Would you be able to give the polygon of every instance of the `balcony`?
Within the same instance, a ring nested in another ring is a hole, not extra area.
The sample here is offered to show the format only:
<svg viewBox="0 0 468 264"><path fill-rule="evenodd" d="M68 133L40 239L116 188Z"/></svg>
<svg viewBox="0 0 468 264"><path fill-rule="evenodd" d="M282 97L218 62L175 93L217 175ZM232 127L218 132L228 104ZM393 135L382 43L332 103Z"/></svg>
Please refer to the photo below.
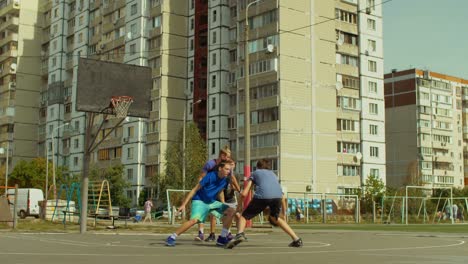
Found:
<svg viewBox="0 0 468 264"><path fill-rule="evenodd" d="M10 34L4 38L0 40L0 46L3 46L8 43L13 41L17 42L18 40L18 34L14 33Z"/></svg>
<svg viewBox="0 0 468 264"><path fill-rule="evenodd" d="M19 18L17 17L11 17L10 19L6 21L1 24L0 25L0 31L9 30L9 31L18 32L19 22Z"/></svg>
<svg viewBox="0 0 468 264"><path fill-rule="evenodd" d="M5 0L7 1L3 1L0 5L0 16L5 16L6 14L10 14L14 16L18 16L19 14L20 9L20 5L19 1L11 0Z"/></svg>

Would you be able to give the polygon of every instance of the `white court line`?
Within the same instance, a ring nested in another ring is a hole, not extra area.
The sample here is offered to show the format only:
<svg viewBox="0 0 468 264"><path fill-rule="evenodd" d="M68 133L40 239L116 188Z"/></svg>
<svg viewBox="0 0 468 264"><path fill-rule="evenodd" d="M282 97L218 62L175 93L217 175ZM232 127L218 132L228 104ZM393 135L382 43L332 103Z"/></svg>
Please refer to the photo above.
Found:
<svg viewBox="0 0 468 264"><path fill-rule="evenodd" d="M360 252L368 252L391 251L403 251L421 249L446 248L451 247L456 247L465 244L465 241L461 240L455 240L457 243L445 245L426 246L410 247L387 248L367 249L334 250L306 251L299 249L292 251L257 252L251 252L235 250L225 250L225 252L232 252L230 253L196 253L194 254L177 252L179 254L174 254L173 250L169 249L167 250L167 254L114 254L82 253L38 253L16 252L0 252L0 255L18 255L41 256L86 256L109 257L158 257L171 256L172 258L177 257L193 257L216 256L225 256L242 255L246 256L259 255L279 255L302 254L336 253L342 253L351 252L355 253Z"/></svg>
<svg viewBox="0 0 468 264"><path fill-rule="evenodd" d="M7 236L3 236L12 239L19 239L24 240L45 242L65 245L69 245L86 247L93 246L114 247L135 248L139 248L158 249L167 248L162 240L151 244L157 244L157 246L153 245L149 246L143 245L134 245L122 244L121 241L115 241L104 243L80 242L70 240L48 239L32 237L23 237ZM318 242L308 242L308 244L318 244L320 245L312 246L307 245L303 248L318 248L332 246L328 243ZM179 246L186 245L207 245L209 248L209 245L213 245L213 248L219 248L221 247L216 247L215 243L208 243L192 241L192 244L179 244ZM288 246L280 246L282 247L274 246L255 246L255 248L260 249L267 249L288 248ZM288 242L275 241L271 240L266 240L267 244L273 244L278 243L287 244ZM198 247L194 248L183 248L189 250L194 250L198 251L201 249Z"/></svg>

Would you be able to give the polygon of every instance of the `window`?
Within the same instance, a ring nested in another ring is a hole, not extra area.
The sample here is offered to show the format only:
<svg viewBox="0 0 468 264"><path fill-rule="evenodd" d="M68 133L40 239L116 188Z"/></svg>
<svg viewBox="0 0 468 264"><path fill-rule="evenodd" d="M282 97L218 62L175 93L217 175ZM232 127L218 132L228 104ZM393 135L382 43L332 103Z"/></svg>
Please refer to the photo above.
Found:
<svg viewBox="0 0 468 264"><path fill-rule="evenodd" d="M378 105L374 103L369 103L369 112L372 114L378 114Z"/></svg>
<svg viewBox="0 0 468 264"><path fill-rule="evenodd" d="M136 3L132 5L131 6L131 10L130 14L133 15L135 15L137 12L137 4Z"/></svg>
<svg viewBox="0 0 468 264"><path fill-rule="evenodd" d="M372 8L370 9L375 10L375 0L367 0L367 8Z"/></svg>
<svg viewBox="0 0 468 264"><path fill-rule="evenodd" d="M213 142L211 144L211 155L214 155L216 152L216 144L217 143Z"/></svg>
<svg viewBox="0 0 468 264"><path fill-rule="evenodd" d="M213 32L212 33L212 44L216 44L217 42L217 32L215 31Z"/></svg>
<svg viewBox="0 0 468 264"><path fill-rule="evenodd" d="M378 158L379 156L379 151L378 147L372 147L371 145L370 150L370 155L371 157L375 157Z"/></svg>
<svg viewBox="0 0 468 264"><path fill-rule="evenodd" d="M372 135L378 135L378 126L376 125L371 125L373 124L369 125L369 134Z"/></svg>
<svg viewBox="0 0 468 264"><path fill-rule="evenodd" d="M337 130L340 131L356 131L356 127L357 129L359 127L359 123L358 121L343 119L337 119Z"/></svg>
<svg viewBox="0 0 468 264"><path fill-rule="evenodd" d="M369 93L377 93L377 83L373 81L369 81L368 84Z"/></svg>
<svg viewBox="0 0 468 264"><path fill-rule="evenodd" d="M215 53L213 53L212 56L211 62L212 61L211 65L215 66L217 62L217 54Z"/></svg>
<svg viewBox="0 0 468 264"><path fill-rule="evenodd" d="M211 87L214 88L216 87L216 84L217 80L216 75L212 75L211 78Z"/></svg>
<svg viewBox="0 0 468 264"><path fill-rule="evenodd" d="M79 148L79 139L74 139L74 148L77 149Z"/></svg>
<svg viewBox="0 0 468 264"><path fill-rule="evenodd" d="M130 181L134 180L133 179L133 170L134 169L131 168L127 169L127 179Z"/></svg>
<svg viewBox="0 0 468 264"><path fill-rule="evenodd" d="M211 109L214 110L216 109L216 99L214 96L211 101Z"/></svg>
<svg viewBox="0 0 468 264"><path fill-rule="evenodd" d="M217 11L215 10L213 10L212 15L212 21L213 23L217 21Z"/></svg>
<svg viewBox="0 0 468 264"><path fill-rule="evenodd" d="M190 51L193 51L194 49L194 40L192 37L190 40Z"/></svg>
<svg viewBox="0 0 468 264"><path fill-rule="evenodd" d="M372 169L371 167L370 172L370 174L368 175L376 177L378 178L379 176L379 169Z"/></svg>
<svg viewBox="0 0 468 264"><path fill-rule="evenodd" d="M133 147L129 147L127 150L127 159L133 159Z"/></svg>
<svg viewBox="0 0 468 264"><path fill-rule="evenodd" d="M370 51L375 52L376 50L376 41L374 40L369 39L368 42L368 51Z"/></svg>
<svg viewBox="0 0 468 264"><path fill-rule="evenodd" d="M335 12L335 16L338 20L349 23L353 24L357 24L357 15L354 13L349 12L344 10L338 9L336 9Z"/></svg>
<svg viewBox="0 0 468 264"><path fill-rule="evenodd" d="M368 63L368 71L371 72L377 72L377 63L374 61L369 60Z"/></svg>
<svg viewBox="0 0 468 264"><path fill-rule="evenodd" d="M216 130L216 120L212 120L211 123L211 132L215 132Z"/></svg>
<svg viewBox="0 0 468 264"><path fill-rule="evenodd" d="M360 174L360 168L359 166L345 165L338 165L337 168L337 175L340 176L359 176Z"/></svg>
<svg viewBox="0 0 468 264"><path fill-rule="evenodd" d="M360 145L359 143L347 142L337 142L337 152L340 153L347 153L354 154L360 152Z"/></svg>
<svg viewBox="0 0 468 264"><path fill-rule="evenodd" d="M189 67L189 71L192 72L194 71L194 63L193 58L191 61L190 59Z"/></svg>
<svg viewBox="0 0 468 264"><path fill-rule="evenodd" d="M190 20L190 29L193 30L194 28L194 20L192 17Z"/></svg>
<svg viewBox="0 0 468 264"><path fill-rule="evenodd" d="M137 33L138 33L137 30L137 25L138 24L134 23L130 26L130 34L131 32L130 38L132 38L136 37Z"/></svg>
<svg viewBox="0 0 468 264"><path fill-rule="evenodd" d="M127 136L130 137L134 137L134 126L131 126L127 127Z"/></svg>
<svg viewBox="0 0 468 264"><path fill-rule="evenodd" d="M343 75L342 78L342 83L344 87L356 89L360 89L359 84L360 86L359 78Z"/></svg>
<svg viewBox="0 0 468 264"><path fill-rule="evenodd" d="M152 24L153 28L161 27L161 16L155 16L157 17L153 17Z"/></svg>
<svg viewBox="0 0 468 264"><path fill-rule="evenodd" d="M359 59L357 57L343 54L338 54L336 55L340 57L340 60L338 61L337 62L341 64L352 65L350 66L358 67L359 65Z"/></svg>
<svg viewBox="0 0 468 264"><path fill-rule="evenodd" d="M130 47L130 55L135 55L136 53L136 44L131 44Z"/></svg>
<svg viewBox="0 0 468 264"><path fill-rule="evenodd" d="M376 21L372 19L368 18L367 21L367 27L370 31L371 30L375 31L376 29Z"/></svg>
<svg viewBox="0 0 468 264"><path fill-rule="evenodd" d="M74 157L73 162L74 166L78 166L78 157Z"/></svg>

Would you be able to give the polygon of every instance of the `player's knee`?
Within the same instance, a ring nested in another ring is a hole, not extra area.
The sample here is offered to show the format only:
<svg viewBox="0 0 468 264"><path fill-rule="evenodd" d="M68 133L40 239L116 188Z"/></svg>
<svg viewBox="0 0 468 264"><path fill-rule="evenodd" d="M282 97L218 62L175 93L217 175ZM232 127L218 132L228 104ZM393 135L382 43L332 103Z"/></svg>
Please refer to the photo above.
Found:
<svg viewBox="0 0 468 264"><path fill-rule="evenodd" d="M234 216L235 212L236 211L232 208L229 208L224 211L224 216L226 216L230 217Z"/></svg>
<svg viewBox="0 0 468 264"><path fill-rule="evenodd" d="M268 218L271 225L276 226L278 226L278 219L276 217L270 216L268 217L270 218Z"/></svg>

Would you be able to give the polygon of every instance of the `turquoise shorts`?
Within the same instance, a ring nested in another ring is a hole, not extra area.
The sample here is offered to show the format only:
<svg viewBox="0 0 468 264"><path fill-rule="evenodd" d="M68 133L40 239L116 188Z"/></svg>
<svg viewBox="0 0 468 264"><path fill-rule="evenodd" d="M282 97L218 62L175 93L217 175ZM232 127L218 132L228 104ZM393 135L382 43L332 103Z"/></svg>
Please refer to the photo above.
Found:
<svg viewBox="0 0 468 264"><path fill-rule="evenodd" d="M228 206L218 201L215 201L211 203L206 203L200 200L192 200L191 216L190 219L194 219L198 220L199 223L204 223L209 213L210 213L215 216L215 217L220 218L223 216L223 212L228 208L230 208Z"/></svg>

